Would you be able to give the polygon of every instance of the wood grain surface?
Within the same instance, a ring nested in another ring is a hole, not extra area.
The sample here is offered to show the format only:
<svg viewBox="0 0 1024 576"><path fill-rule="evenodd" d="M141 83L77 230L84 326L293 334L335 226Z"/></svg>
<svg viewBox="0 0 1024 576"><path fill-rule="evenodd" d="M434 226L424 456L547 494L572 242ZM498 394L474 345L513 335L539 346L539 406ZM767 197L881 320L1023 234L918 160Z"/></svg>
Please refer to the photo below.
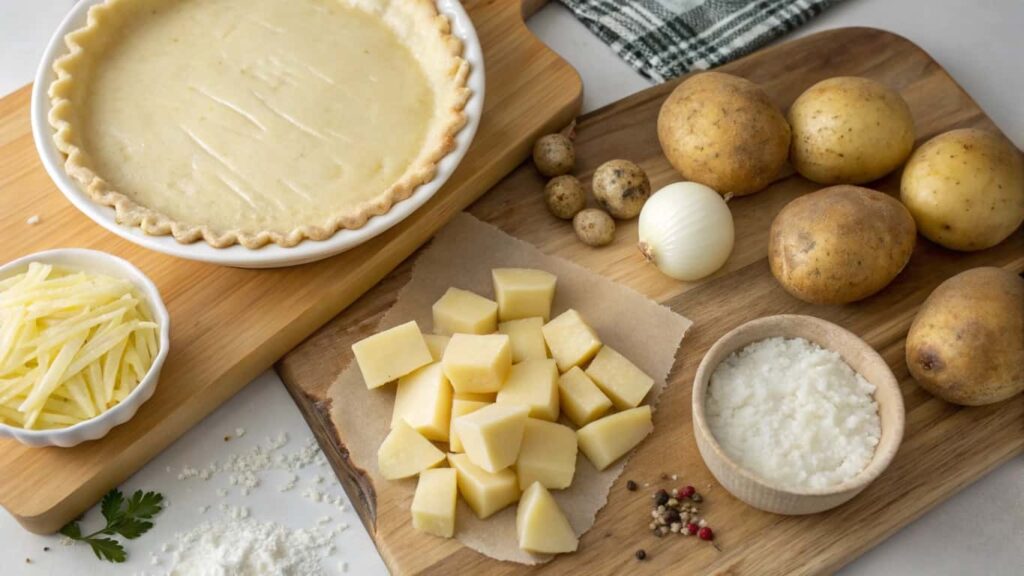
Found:
<svg viewBox="0 0 1024 576"><path fill-rule="evenodd" d="M88 247L117 254L133 262L156 282L172 316L171 350L156 393L130 422L113 430L106 438L70 449L25 447L12 440L0 440L0 503L30 531L52 532L96 502L106 491L123 480L377 282L434 234L452 215L457 214L524 159L537 135L567 124L579 110L581 83L575 71L533 36L524 26L522 9L539 7L535 1L528 7L516 2L473 1L465 2L483 46L487 76L485 112L472 147L445 187L429 202L401 224L354 250L318 263L278 270L242 270L184 261L142 249L103 230L73 208L56 189L41 166L34 147L29 124L29 86L0 101L0 262L53 247ZM30 227L25 220L39 214L42 223Z"/></svg>
<svg viewBox="0 0 1024 576"><path fill-rule="evenodd" d="M735 250L724 269L699 283L679 283L661 275L636 251L636 221L620 223L614 244L601 249L586 248L575 239L570 225L549 215L540 196L544 181L527 162L469 208L470 213L549 253L569 259L663 303L696 322L683 344L655 417L656 432L640 446L614 488L593 529L583 537L579 551L534 568L493 561L454 542L404 531L400 541L390 531L376 532L378 518L408 517L408 502L378 502L359 470L376 463L348 461L344 438L338 438L327 416L325 390L350 360L349 344L369 334L409 277L412 258L279 363L279 369L394 574L513 573L588 574L779 574L820 574L836 569L1024 449L1024 396L988 407L963 408L944 403L923 391L910 378L904 360L904 338L917 308L937 284L960 271L985 264L1024 271L1024 231L1019 230L999 246L977 253L954 253L920 238L909 266L882 293L858 303L840 306L808 305L789 296L771 276L766 258L769 223L786 202L818 186L790 174L760 193L731 201L737 233ZM900 381L908 415L904 441L891 467L859 496L831 512L802 517L786 517L754 510L727 494L705 468L694 441L690 410L691 384L702 356L718 337L747 320L779 313L809 314L834 322L858 334L883 355ZM900 91L912 108L919 142L954 127L997 129L978 106L929 55L904 38L876 29L851 28L829 31L764 50L721 68L762 84L779 107L786 108L800 92L818 80L837 75L858 75L874 78ZM635 160L646 170L656 188L680 179L661 154L654 124L659 106L676 84L671 82L637 94L581 118L577 127L578 174L586 184L599 163L618 157ZM650 491L662 484L660 474L675 474L705 494L704 513L716 532L720 550L694 538L654 538L647 529ZM898 172L872 185L889 193L898 192ZM623 486L629 478L650 489L631 493ZM639 564L632 554L643 547L648 559Z"/></svg>

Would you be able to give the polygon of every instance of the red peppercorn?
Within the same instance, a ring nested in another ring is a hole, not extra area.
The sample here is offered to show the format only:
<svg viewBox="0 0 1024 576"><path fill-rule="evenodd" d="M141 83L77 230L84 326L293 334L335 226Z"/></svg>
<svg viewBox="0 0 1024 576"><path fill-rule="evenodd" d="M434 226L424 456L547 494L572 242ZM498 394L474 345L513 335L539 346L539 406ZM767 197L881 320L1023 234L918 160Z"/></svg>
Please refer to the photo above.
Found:
<svg viewBox="0 0 1024 576"><path fill-rule="evenodd" d="M693 486L685 486L679 490L679 498L690 498L696 491Z"/></svg>
<svg viewBox="0 0 1024 576"><path fill-rule="evenodd" d="M698 533L699 527L696 523L688 523L686 527L688 534L693 535Z"/></svg>
<svg viewBox="0 0 1024 576"><path fill-rule="evenodd" d="M710 527L705 527L700 529L698 534L699 538L703 540L710 541L714 539L714 534Z"/></svg>

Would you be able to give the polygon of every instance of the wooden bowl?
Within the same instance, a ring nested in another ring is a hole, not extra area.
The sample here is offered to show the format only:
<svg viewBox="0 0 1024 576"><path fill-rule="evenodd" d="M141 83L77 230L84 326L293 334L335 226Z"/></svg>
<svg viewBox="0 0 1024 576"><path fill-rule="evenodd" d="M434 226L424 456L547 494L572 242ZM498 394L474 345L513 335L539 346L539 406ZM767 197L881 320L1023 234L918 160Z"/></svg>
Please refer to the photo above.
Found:
<svg viewBox="0 0 1024 576"><path fill-rule="evenodd" d="M881 474L893 459L901 442L905 424L904 402L897 381L888 365L874 349L854 334L834 324L814 317L798 315L778 315L759 319L743 324L721 337L704 356L695 377L692 398L692 418L697 445L705 463L718 481L733 495L755 508L780 514L796 515L817 513L841 505L858 494ZM750 344L770 337L803 338L840 355L843 360L875 387L874 396L878 406L881 424L881 435L873 457L866 467L852 479L835 486L822 489L794 489L778 485L742 467L727 455L714 437L705 417L705 398L711 375L722 360L732 353Z"/></svg>

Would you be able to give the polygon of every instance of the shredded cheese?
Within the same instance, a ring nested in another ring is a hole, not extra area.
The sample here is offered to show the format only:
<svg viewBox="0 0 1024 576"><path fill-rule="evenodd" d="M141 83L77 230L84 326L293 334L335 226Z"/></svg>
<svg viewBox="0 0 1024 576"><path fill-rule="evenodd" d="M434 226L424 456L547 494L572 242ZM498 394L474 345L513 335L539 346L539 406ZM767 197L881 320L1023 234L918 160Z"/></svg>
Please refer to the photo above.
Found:
<svg viewBox="0 0 1024 576"><path fill-rule="evenodd" d="M0 422L28 429L64 428L97 416L126 398L148 371L158 351L157 330L140 295L129 281L103 275L63 269L40 263L31 263L25 272L0 281Z"/></svg>

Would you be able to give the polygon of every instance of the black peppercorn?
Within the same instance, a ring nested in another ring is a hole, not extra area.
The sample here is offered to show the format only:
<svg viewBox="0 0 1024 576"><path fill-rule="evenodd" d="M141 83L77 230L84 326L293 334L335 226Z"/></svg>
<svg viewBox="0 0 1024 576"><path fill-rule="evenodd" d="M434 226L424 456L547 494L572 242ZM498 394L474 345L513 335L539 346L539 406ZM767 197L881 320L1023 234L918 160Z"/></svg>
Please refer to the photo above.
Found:
<svg viewBox="0 0 1024 576"><path fill-rule="evenodd" d="M657 491L654 498L656 504L660 506L668 503L669 497L668 493L663 489Z"/></svg>
<svg viewBox="0 0 1024 576"><path fill-rule="evenodd" d="M642 560L646 559L646 551L642 549L638 549L635 553L635 556L638 560Z"/></svg>
<svg viewBox="0 0 1024 576"><path fill-rule="evenodd" d="M698 502L696 503L702 502L702 496L698 493L693 493L695 494L691 495L691 500L694 502Z"/></svg>
<svg viewBox="0 0 1024 576"><path fill-rule="evenodd" d="M682 521L681 520L679 512L675 509L669 508L666 513L665 518L666 522L670 524Z"/></svg>
<svg viewBox="0 0 1024 576"><path fill-rule="evenodd" d="M635 491L639 488L636 482L632 480L628 480L626 484L626 486L627 490L631 491Z"/></svg>

